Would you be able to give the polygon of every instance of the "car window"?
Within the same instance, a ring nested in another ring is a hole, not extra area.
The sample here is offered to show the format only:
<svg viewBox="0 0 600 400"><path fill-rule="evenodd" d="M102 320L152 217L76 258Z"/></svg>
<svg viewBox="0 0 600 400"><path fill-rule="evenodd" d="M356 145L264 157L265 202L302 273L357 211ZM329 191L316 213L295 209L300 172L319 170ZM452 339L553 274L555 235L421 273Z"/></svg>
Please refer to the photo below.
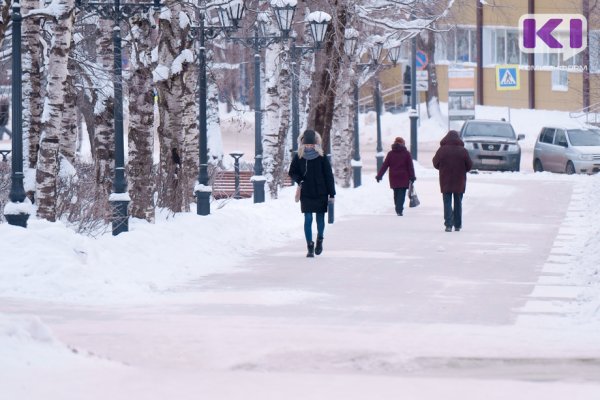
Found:
<svg viewBox="0 0 600 400"><path fill-rule="evenodd" d="M554 144L560 146L564 147L568 147L565 131L561 129L557 129L555 135L554 140Z"/></svg>
<svg viewBox="0 0 600 400"><path fill-rule="evenodd" d="M487 136L509 138L515 138L515 134L513 129L511 125L502 123L496 123L492 122L488 123L482 122L473 122L466 125L462 136Z"/></svg>
<svg viewBox="0 0 600 400"><path fill-rule="evenodd" d="M577 129L568 130L568 136L570 141L573 146L600 146L600 130L594 130L596 129L588 130Z"/></svg>
<svg viewBox="0 0 600 400"><path fill-rule="evenodd" d="M557 129L551 128L545 128L542 133L539 141L543 143L553 144L554 134L556 130Z"/></svg>

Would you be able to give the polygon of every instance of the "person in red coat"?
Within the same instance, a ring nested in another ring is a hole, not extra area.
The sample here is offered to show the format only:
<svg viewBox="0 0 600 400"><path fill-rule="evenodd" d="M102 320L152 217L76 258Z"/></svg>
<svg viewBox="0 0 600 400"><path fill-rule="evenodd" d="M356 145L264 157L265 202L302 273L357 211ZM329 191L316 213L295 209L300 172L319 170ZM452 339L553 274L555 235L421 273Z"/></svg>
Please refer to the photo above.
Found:
<svg viewBox="0 0 600 400"><path fill-rule="evenodd" d="M440 188L443 195L444 211L444 223L446 232L451 232L453 225L456 232L462 228L462 199L465 192L466 184L466 173L472 169L472 163L468 151L464 148L464 144L455 130L450 130L440 143L440 147L433 158L433 164L435 168L439 170L439 178ZM452 207L452 198L454 201L454 207Z"/></svg>
<svg viewBox="0 0 600 400"><path fill-rule="evenodd" d="M401 137L397 137L392 145L392 150L387 154L382 166L375 177L379 183L389 167L389 176L390 188L392 188L394 193L394 199L395 209L398 216L402 216L406 194L410 182L414 182L416 180L412 158L405 145L405 140Z"/></svg>

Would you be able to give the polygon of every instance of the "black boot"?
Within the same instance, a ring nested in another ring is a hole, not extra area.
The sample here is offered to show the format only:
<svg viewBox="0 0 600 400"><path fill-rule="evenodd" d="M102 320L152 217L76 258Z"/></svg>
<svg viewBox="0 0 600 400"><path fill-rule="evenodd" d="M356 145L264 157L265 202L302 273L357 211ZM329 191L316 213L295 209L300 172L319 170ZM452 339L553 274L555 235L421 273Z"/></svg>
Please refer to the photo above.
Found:
<svg viewBox="0 0 600 400"><path fill-rule="evenodd" d="M315 246L313 241L309 241L311 242L307 242L307 248L308 250L307 257L314 257L314 248Z"/></svg>
<svg viewBox="0 0 600 400"><path fill-rule="evenodd" d="M316 255L320 255L321 254L323 250L323 245L322 247L323 241L323 237L317 237L315 252Z"/></svg>

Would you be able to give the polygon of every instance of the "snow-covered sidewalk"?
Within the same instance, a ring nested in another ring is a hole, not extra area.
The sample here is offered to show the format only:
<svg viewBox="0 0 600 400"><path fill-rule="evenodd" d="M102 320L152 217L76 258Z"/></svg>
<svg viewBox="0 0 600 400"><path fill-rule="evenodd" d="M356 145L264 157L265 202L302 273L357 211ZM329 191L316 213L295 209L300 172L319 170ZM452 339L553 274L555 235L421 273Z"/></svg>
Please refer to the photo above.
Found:
<svg viewBox="0 0 600 400"><path fill-rule="evenodd" d="M501 173L470 175L464 205L464 231L444 233L436 171L419 167L417 186L422 205L399 218L393 213L391 189L367 175L361 188L340 190L336 200L336 223L326 227L325 253L315 259L306 259L301 216L290 187L278 199L254 206L249 199L229 202L209 216L183 215L151 225L136 222L125 236L90 239L75 235L61 225L33 221L28 231L0 224L0 253L15 255L0 267L0 388L11 399L82 399L168 398L255 399L370 399L374 398L453 399L595 399L600 390L599 293L597 228L600 222L595 209L600 200L599 177Z"/></svg>

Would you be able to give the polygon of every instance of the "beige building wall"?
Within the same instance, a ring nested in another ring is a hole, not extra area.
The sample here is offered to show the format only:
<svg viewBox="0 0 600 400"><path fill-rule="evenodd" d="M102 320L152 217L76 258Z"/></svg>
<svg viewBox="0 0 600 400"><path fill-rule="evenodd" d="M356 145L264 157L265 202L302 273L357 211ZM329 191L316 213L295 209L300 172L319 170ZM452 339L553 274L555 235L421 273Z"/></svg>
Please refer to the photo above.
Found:
<svg viewBox="0 0 600 400"><path fill-rule="evenodd" d="M526 71L519 71L520 79L520 90L497 90L496 73L496 67L492 68L484 68L484 82L483 86L484 100L484 105L497 106L509 106L513 108L528 108L528 79Z"/></svg>
<svg viewBox="0 0 600 400"><path fill-rule="evenodd" d="M520 17L528 12L528 0L503 0L495 2L496 6L484 5L483 10L483 26L490 26L517 27Z"/></svg>

